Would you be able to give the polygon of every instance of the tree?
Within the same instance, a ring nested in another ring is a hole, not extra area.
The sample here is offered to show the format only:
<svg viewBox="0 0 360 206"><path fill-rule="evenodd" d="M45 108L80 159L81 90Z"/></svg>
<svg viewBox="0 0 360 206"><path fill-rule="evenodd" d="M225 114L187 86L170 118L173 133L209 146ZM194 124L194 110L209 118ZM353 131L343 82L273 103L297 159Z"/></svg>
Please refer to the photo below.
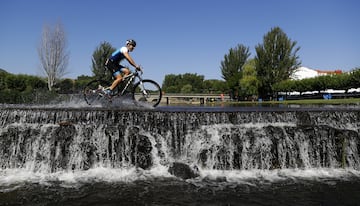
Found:
<svg viewBox="0 0 360 206"><path fill-rule="evenodd" d="M188 84L184 85L181 89L181 93L191 93L193 89L192 85L191 84Z"/></svg>
<svg viewBox="0 0 360 206"><path fill-rule="evenodd" d="M221 67L222 77L226 82L228 86L231 91L231 93L238 93L239 91L239 80L241 79L242 75L242 68L245 63L250 55L249 48L243 45L237 45L237 47L233 48L230 49L228 54L224 55L224 59L221 63ZM234 97L238 95L231 95L233 99Z"/></svg>
<svg viewBox="0 0 360 206"><path fill-rule="evenodd" d="M179 75L171 74L167 75L166 74L162 85L162 89L164 92L171 93L179 93L181 88L180 86L179 79L180 81Z"/></svg>
<svg viewBox="0 0 360 206"><path fill-rule="evenodd" d="M316 79L314 78L305 78L307 79L297 80L296 81L292 80L295 82L293 86L289 88L288 89L289 92L296 91L300 92L300 94L301 94L308 91L312 91L316 90L314 89L315 87L314 86L316 82Z"/></svg>
<svg viewBox="0 0 360 206"><path fill-rule="evenodd" d="M260 82L259 89L259 95L264 98L273 95L273 85L278 82L289 79L294 70L300 65L299 58L296 53L299 51L300 47L295 47L297 42L291 41L283 31L279 27L275 27L263 37L263 44L260 44L255 47L256 51L256 70L258 78Z"/></svg>
<svg viewBox="0 0 360 206"><path fill-rule="evenodd" d="M106 60L116 49L109 43L105 41L104 41L97 47L93 53L92 58L92 71L95 77L99 78L100 79L105 79L103 78L111 79L111 73L105 70L104 65L106 61Z"/></svg>
<svg viewBox="0 0 360 206"><path fill-rule="evenodd" d="M6 89L7 85L6 84L6 78L8 74L6 71L2 70L0 70L0 91Z"/></svg>
<svg viewBox="0 0 360 206"><path fill-rule="evenodd" d="M63 27L61 23L57 23L54 28L46 25L43 28L42 36L40 44L38 48L38 53L40 60L42 68L47 78L48 88L50 92L56 81L62 77L66 74L66 68L68 63L69 57L69 53L66 51L67 47L66 36Z"/></svg>
<svg viewBox="0 0 360 206"><path fill-rule="evenodd" d="M58 93L63 94L69 94L74 92L74 80L67 78L65 79L64 79L60 81L55 85L53 86L58 89Z"/></svg>
<svg viewBox="0 0 360 206"><path fill-rule="evenodd" d="M50 93L47 88L47 84L45 80L37 76L33 76L21 74L17 75L9 73L0 72L0 103L9 103L13 104L24 103L40 103L38 97L43 98L47 96L46 93Z"/></svg>
<svg viewBox="0 0 360 206"><path fill-rule="evenodd" d="M191 85L191 91L185 90L189 93L198 93L202 92L203 87L202 89L204 78L204 76L203 75L199 75L195 73L195 74L190 73L186 73L182 75L181 76L181 89L183 89L183 86L190 85Z"/></svg>
<svg viewBox="0 0 360 206"><path fill-rule="evenodd" d="M184 73L186 74L174 75L175 74L166 75L164 80L162 86L163 91L169 93L178 93L182 92L184 86L186 86L186 90L183 90L189 93L197 93L201 92L203 88L202 89L204 78L204 76L190 73ZM191 85L191 89L189 92L189 87L185 85Z"/></svg>
<svg viewBox="0 0 360 206"><path fill-rule="evenodd" d="M35 89L33 90L42 89L46 89L47 87L46 81L44 79L37 76L28 76L27 80L26 78L26 83L27 87L31 89L31 90Z"/></svg>
<svg viewBox="0 0 360 206"><path fill-rule="evenodd" d="M330 89L340 89L338 90L344 89L346 93L347 91L347 90L351 88L351 75L348 73L344 73L340 74L332 75L332 88Z"/></svg>
<svg viewBox="0 0 360 206"><path fill-rule="evenodd" d="M331 83L332 79L330 75L326 75L322 76L318 76L313 78L315 79L314 82L313 89L319 92L320 94L321 92L322 91L323 91L327 89L331 89Z"/></svg>
<svg viewBox="0 0 360 206"><path fill-rule="evenodd" d="M355 68L351 71L350 84L351 87L356 88L360 87L360 67L356 67L358 68Z"/></svg>
<svg viewBox="0 0 360 206"><path fill-rule="evenodd" d="M20 92L25 90L27 85L26 84L26 77L23 75L19 75L9 74L11 75L7 75L6 80L5 78L6 84L8 89L15 90Z"/></svg>
<svg viewBox="0 0 360 206"><path fill-rule="evenodd" d="M222 80L215 79L212 79L208 80L204 80L203 85L203 92L206 93L223 93L228 91L228 89L226 87L226 82Z"/></svg>
<svg viewBox="0 0 360 206"><path fill-rule="evenodd" d="M92 76L82 75L80 77L79 75L75 81L74 86L74 91L78 92L82 90L89 82L95 79L96 79L96 78Z"/></svg>
<svg viewBox="0 0 360 206"><path fill-rule="evenodd" d="M245 64L242 73L242 78L239 80L239 84L241 89L240 95L245 96L243 97L257 96L258 94L258 88L259 82L256 76L255 61L255 59L251 59Z"/></svg>

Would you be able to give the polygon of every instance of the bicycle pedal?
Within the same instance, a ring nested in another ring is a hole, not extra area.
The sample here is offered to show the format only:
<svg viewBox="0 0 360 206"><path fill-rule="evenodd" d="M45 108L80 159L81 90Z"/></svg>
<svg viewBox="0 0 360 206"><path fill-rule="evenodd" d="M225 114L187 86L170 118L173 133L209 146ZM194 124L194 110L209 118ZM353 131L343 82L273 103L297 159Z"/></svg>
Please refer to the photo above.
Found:
<svg viewBox="0 0 360 206"><path fill-rule="evenodd" d="M103 95L110 100L112 99L112 95L108 94Z"/></svg>

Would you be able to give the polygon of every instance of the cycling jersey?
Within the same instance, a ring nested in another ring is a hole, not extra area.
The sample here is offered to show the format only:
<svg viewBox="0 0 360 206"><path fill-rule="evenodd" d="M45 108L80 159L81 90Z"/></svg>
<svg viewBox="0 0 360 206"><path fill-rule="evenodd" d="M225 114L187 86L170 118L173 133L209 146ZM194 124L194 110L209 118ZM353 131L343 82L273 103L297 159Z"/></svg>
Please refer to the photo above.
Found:
<svg viewBox="0 0 360 206"><path fill-rule="evenodd" d="M110 58L111 61L117 65L119 65L122 60L126 58L124 54L125 53L129 52L128 51L128 48L126 47L121 47L121 48L113 52Z"/></svg>
<svg viewBox="0 0 360 206"><path fill-rule="evenodd" d="M128 48L126 47L121 47L121 48L113 52L106 65L109 70L112 71L114 77L118 75L125 71L123 71L125 67L121 65L120 64L121 61L126 58L124 54L124 53L128 52Z"/></svg>

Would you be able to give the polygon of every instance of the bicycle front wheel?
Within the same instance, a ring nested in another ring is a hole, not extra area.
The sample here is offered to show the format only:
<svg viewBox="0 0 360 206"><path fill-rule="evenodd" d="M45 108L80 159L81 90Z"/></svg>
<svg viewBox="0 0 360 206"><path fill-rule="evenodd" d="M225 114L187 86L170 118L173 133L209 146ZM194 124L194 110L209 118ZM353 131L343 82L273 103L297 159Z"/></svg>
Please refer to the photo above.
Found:
<svg viewBox="0 0 360 206"><path fill-rule="evenodd" d="M94 80L90 82L84 87L84 88L82 92L85 100L89 105L93 104L93 103L101 98L101 92L103 88L108 86L109 84L110 86L109 82L102 80Z"/></svg>
<svg viewBox="0 0 360 206"><path fill-rule="evenodd" d="M144 103L152 106L155 107L160 103L162 96L162 92L161 88L158 83L152 80L146 79L148 80L143 80L135 84L133 90L133 99L138 102L140 103Z"/></svg>

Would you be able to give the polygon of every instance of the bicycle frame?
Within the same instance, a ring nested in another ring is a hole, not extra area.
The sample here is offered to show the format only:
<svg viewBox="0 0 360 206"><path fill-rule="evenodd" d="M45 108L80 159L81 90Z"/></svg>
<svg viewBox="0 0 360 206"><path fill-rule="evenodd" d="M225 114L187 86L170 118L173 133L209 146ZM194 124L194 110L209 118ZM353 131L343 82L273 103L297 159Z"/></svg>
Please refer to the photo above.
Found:
<svg viewBox="0 0 360 206"><path fill-rule="evenodd" d="M99 79L90 81L83 90L83 94L86 102L90 105L95 101L102 97L107 97L108 101L111 102L112 97L119 96L123 96L127 93L130 93L132 98L137 102L142 102L146 104L149 104L155 107L161 102L162 93L160 85L154 81L150 79L144 79L141 77L142 71L136 71L124 77L122 81L116 86L110 96L104 94L103 90L106 86L111 84L105 80ZM137 81L135 80L137 77Z"/></svg>
<svg viewBox="0 0 360 206"><path fill-rule="evenodd" d="M121 93L120 94L120 96L123 96L126 91L130 85L131 83L132 85L133 81L137 76L139 80L139 82L142 82L142 78L139 75L138 71L135 71L135 72L128 75L129 76L124 77L123 81L121 82L116 86L119 92L117 94ZM125 84L124 88L120 91L120 86L123 84ZM126 81L126 85L125 83L124 81ZM134 86L135 84L135 83L133 84Z"/></svg>

